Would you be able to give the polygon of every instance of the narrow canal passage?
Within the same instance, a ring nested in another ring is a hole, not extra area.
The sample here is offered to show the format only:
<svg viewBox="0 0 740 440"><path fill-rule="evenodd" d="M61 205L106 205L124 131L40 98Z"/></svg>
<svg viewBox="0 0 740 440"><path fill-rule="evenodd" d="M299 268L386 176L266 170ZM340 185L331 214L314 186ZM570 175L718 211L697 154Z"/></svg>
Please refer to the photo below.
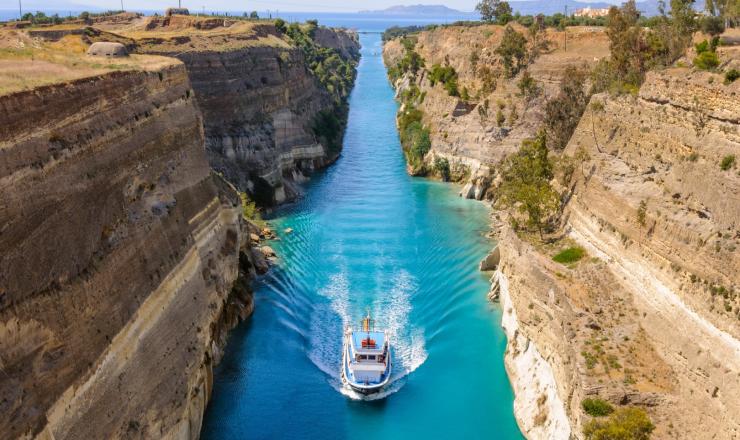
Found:
<svg viewBox="0 0 740 440"><path fill-rule="evenodd" d="M522 439L512 413L512 394L502 361L506 338L499 326L501 312L484 298L488 288L486 277L477 271L477 263L494 244L483 236L488 229L488 210L483 204L459 198L453 186L407 176L395 124L396 104L382 64L380 34L361 35L363 55L356 85L350 100L350 114L342 158L327 171L313 178L301 202L282 209L272 221L282 239L273 244L281 263L256 284L254 317L233 332L216 375L213 396L204 421L204 439L411 439L448 439L453 438ZM393 381L382 400L364 401L342 388L339 378L342 330L346 323L358 324L366 309L371 310L379 326L390 330L395 348Z"/></svg>

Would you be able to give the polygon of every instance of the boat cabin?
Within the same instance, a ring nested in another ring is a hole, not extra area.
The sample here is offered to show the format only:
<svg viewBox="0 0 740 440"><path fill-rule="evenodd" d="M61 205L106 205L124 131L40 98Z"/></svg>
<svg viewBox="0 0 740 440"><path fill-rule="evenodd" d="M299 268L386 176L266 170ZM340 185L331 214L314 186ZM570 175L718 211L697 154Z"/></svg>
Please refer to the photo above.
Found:
<svg viewBox="0 0 740 440"><path fill-rule="evenodd" d="M349 367L353 378L357 383L372 384L383 382L387 371L388 351L388 343L384 332L368 331L357 331L351 333L351 344L349 344L347 356L349 361Z"/></svg>

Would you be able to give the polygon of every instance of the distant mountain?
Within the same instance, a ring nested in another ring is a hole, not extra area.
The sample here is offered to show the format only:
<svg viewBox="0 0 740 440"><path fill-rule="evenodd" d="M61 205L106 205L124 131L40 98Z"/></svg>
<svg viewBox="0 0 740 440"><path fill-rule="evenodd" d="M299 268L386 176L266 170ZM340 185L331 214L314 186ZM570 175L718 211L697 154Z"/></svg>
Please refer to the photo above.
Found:
<svg viewBox="0 0 740 440"><path fill-rule="evenodd" d="M593 8L607 8L614 5L620 6L624 1L615 0L611 1L597 1L593 2L572 0L514 0L508 2L514 12L518 12L522 15L533 15L540 14L551 15L557 13L565 13L566 4L569 15L579 9L588 7ZM453 15L460 16L468 16L474 20L479 18L478 12L465 12L449 8L443 5L419 5L393 6L383 10L366 11L359 11L363 14L388 15L408 15L447 16ZM658 0L637 0L637 6L643 15L648 16L658 15ZM695 9L699 10L703 8L704 0L700 0L695 3Z"/></svg>
<svg viewBox="0 0 740 440"><path fill-rule="evenodd" d="M381 10L376 10L372 11L368 10L360 11L360 13L365 14L390 15L432 15L436 16L453 15L462 15L467 13L458 10L452 9L443 5L420 5L402 5L394 6Z"/></svg>

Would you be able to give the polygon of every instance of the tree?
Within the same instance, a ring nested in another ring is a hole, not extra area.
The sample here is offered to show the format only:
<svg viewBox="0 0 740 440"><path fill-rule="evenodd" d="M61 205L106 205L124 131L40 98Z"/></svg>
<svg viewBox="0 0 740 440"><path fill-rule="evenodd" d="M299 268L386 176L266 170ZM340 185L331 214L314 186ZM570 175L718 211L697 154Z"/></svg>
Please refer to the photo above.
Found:
<svg viewBox="0 0 740 440"><path fill-rule="evenodd" d="M544 129L547 135L551 147L557 150L565 148L581 117L588 103L589 97L585 90L586 73L570 65L564 73L559 93L556 97L548 101L545 107Z"/></svg>
<svg viewBox="0 0 740 440"><path fill-rule="evenodd" d="M740 1L736 0L705 0L705 9L709 14L722 19L725 27L736 26L740 17Z"/></svg>
<svg viewBox="0 0 740 440"><path fill-rule="evenodd" d="M257 11L252 11L249 17L252 19L259 19L259 15L258 15Z"/></svg>
<svg viewBox="0 0 740 440"><path fill-rule="evenodd" d="M526 38L520 33L515 30L510 26L507 26L504 32L504 35L499 46L494 52L501 57L507 76L511 77L515 76L524 65L527 57Z"/></svg>
<svg viewBox="0 0 740 440"><path fill-rule="evenodd" d="M695 16L696 14L693 8L693 4L695 0L670 0L671 10L670 14L677 31L681 34L689 34L696 30Z"/></svg>
<svg viewBox="0 0 740 440"><path fill-rule="evenodd" d="M701 24L701 31L712 36L717 36L723 33L725 29L725 25L723 19L719 17L711 16L707 16L702 19Z"/></svg>
<svg viewBox="0 0 740 440"><path fill-rule="evenodd" d="M520 150L505 160L502 170L502 182L499 192L498 204L503 207L514 208L527 216L527 225L537 230L541 237L550 218L556 213L559 206L559 196L550 185L550 181L553 177L553 166L548 157L545 132L539 132L536 138L524 141Z"/></svg>
<svg viewBox="0 0 740 440"><path fill-rule="evenodd" d="M610 41L610 67L616 77L629 84L638 85L642 83L646 62L644 54L647 50L648 46L643 29L637 22L640 15L634 0L628 0L622 8L611 7L608 16L607 35Z"/></svg>
<svg viewBox="0 0 740 440"><path fill-rule="evenodd" d="M499 0L482 0L477 4L475 9L479 12L483 21L488 22L495 22L499 24L504 25L512 20L512 10L508 2Z"/></svg>

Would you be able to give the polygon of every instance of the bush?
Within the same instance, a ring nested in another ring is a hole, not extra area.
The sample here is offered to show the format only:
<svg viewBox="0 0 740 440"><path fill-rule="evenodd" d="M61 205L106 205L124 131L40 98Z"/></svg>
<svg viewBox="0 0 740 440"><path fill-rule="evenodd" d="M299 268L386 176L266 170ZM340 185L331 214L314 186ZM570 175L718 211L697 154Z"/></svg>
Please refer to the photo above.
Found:
<svg viewBox="0 0 740 440"><path fill-rule="evenodd" d="M528 70L525 70L522 75L520 81L516 84L520 91L519 95L524 98L526 102L529 102L540 94L541 90L537 82L531 75Z"/></svg>
<svg viewBox="0 0 740 440"><path fill-rule="evenodd" d="M287 29L285 21L279 18L275 20L274 24L277 30L282 33L286 33Z"/></svg>
<svg viewBox="0 0 740 440"><path fill-rule="evenodd" d="M699 43L695 44L695 49L698 55L699 54L706 52L710 50L708 40L704 40Z"/></svg>
<svg viewBox="0 0 740 440"><path fill-rule="evenodd" d="M578 247L570 247L560 252L553 257L552 256L553 261L564 264L573 263L578 261L585 256L585 249Z"/></svg>
<svg viewBox="0 0 740 440"><path fill-rule="evenodd" d="M584 72L574 67L568 67L565 72L558 95L546 103L544 126L551 147L558 150L564 149L578 124L590 98L585 89L586 76Z"/></svg>
<svg viewBox="0 0 740 440"><path fill-rule="evenodd" d="M344 132L344 127L346 122L347 108L346 104L337 105L330 109L323 110L317 113L314 117L312 127L312 131L319 141L326 147L328 152L334 154L338 154L341 149L342 140L342 136Z"/></svg>
<svg viewBox="0 0 740 440"><path fill-rule="evenodd" d="M499 46L494 52L501 57L507 76L512 77L516 75L524 65L528 55L527 46L527 41L524 35L515 30L510 25L505 28L504 35Z"/></svg>
<svg viewBox="0 0 740 440"><path fill-rule="evenodd" d="M705 33L714 36L722 34L725 30L724 21L721 17L709 16L705 16L701 21L701 30Z"/></svg>
<svg viewBox="0 0 740 440"><path fill-rule="evenodd" d="M425 65L424 59L414 50L416 42L415 38L403 37L401 43L405 50L403 58L396 65L388 69L388 77L394 82L404 74L408 72L415 76Z"/></svg>
<svg viewBox="0 0 740 440"><path fill-rule="evenodd" d="M546 135L541 131L536 138L524 141L520 150L508 158L504 163L501 171L503 183L499 189L499 197L497 203L503 208L515 208L521 213L527 215L527 226L534 228L539 232L541 237L551 217L556 213L560 201L558 195L549 183L553 176L553 166L548 157L548 151L546 143Z"/></svg>
<svg viewBox="0 0 740 440"><path fill-rule="evenodd" d="M740 78L740 72L736 69L731 69L725 73L725 84L729 84Z"/></svg>
<svg viewBox="0 0 740 440"><path fill-rule="evenodd" d="M720 166L721 170L726 171L733 167L735 163L735 159L736 159L735 155L728 155L723 158L720 164Z"/></svg>
<svg viewBox="0 0 740 440"><path fill-rule="evenodd" d="M436 157L434 162L433 169L440 177L444 181L450 181L450 168L449 161L445 158Z"/></svg>
<svg viewBox="0 0 740 440"><path fill-rule="evenodd" d="M719 58L715 52L705 51L700 53L695 59L694 57L693 63L698 69L705 70L711 70L715 68L719 65Z"/></svg>
<svg viewBox="0 0 740 440"><path fill-rule="evenodd" d="M257 221L261 221L261 218L256 206L255 202L249 199L248 195L244 192L239 192L242 208L242 213L244 218L248 220Z"/></svg>
<svg viewBox="0 0 740 440"><path fill-rule="evenodd" d="M441 83L450 96L458 96L458 87L457 83L458 75L454 68L450 66L442 66L438 64L434 64L430 72L429 77L432 86L439 82Z"/></svg>
<svg viewBox="0 0 740 440"><path fill-rule="evenodd" d="M585 412L590 415L595 417L599 417L606 416L612 413L614 409L611 404L604 400L597 398L587 398L582 401L582 407Z"/></svg>
<svg viewBox="0 0 740 440"><path fill-rule="evenodd" d="M608 420L604 421L594 419L584 425L583 431L587 440L645 440L649 439L650 435L655 428L645 410L641 408L631 407L619 409L609 416Z"/></svg>

